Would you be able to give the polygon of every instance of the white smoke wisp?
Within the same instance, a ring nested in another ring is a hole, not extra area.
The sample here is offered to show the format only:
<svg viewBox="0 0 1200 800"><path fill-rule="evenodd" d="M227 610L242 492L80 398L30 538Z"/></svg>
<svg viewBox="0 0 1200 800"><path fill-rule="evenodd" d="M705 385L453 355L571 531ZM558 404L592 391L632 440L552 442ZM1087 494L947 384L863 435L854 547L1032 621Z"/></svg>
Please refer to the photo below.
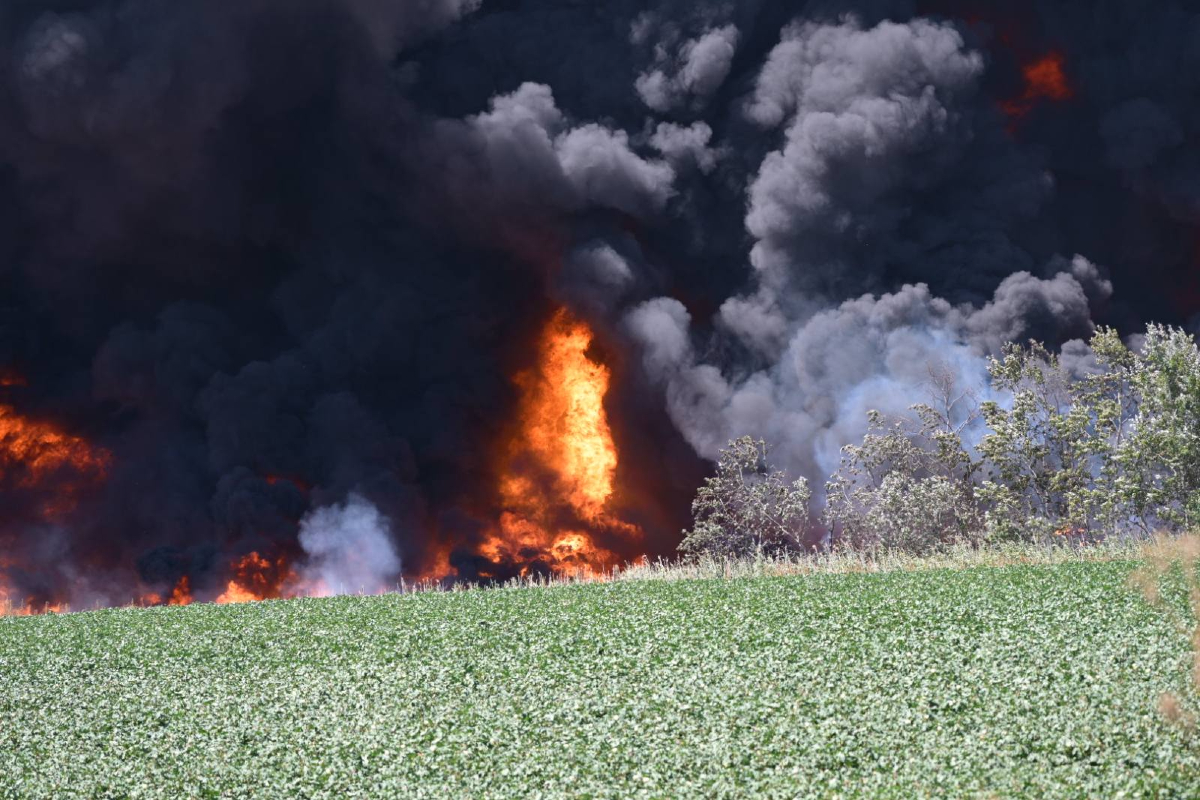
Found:
<svg viewBox="0 0 1200 800"><path fill-rule="evenodd" d="M389 522L374 505L359 495L351 494L344 504L323 507L310 512L300 522L299 543L309 558L299 571L308 595L327 596L346 594L378 594L389 590L401 569L401 563L392 542Z"/></svg>

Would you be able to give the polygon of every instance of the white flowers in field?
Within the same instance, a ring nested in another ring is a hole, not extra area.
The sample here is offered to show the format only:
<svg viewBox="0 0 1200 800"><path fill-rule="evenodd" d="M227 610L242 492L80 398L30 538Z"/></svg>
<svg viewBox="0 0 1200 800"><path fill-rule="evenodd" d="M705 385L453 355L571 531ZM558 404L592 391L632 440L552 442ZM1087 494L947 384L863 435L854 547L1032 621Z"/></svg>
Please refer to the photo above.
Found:
<svg viewBox="0 0 1200 800"><path fill-rule="evenodd" d="M1135 349L1110 329L1097 330L1085 353L1073 348L1069 365L1039 342L1007 345L998 357L989 359L990 393L1006 400L979 402L975 387L959 388L949 376L931 369L930 402L911 406L912 416L893 420L869 411L869 429L861 443L844 446L840 466L826 484L826 501L821 520L834 545L872 551L891 550L920 554L952 544L1012 541L1091 540L1126 534L1193 528L1200 520L1200 351L1193 336L1180 329L1151 324ZM813 530L806 506L810 495L803 480L793 484L766 465L766 444L743 438L722 453L717 475L699 491L694 508L697 523L681 545L686 552L723 556L795 546Z"/></svg>
<svg viewBox="0 0 1200 800"><path fill-rule="evenodd" d="M1127 586L1128 564L1111 561L989 569L812 575L803 579L631 581L562 586L139 609L0 620L0 798L256 798L260 800L395 798L597 798L969 798L985 796L1195 798L1200 758L1194 735L1162 721L1155 704L1161 693L1186 689L1187 641ZM1184 593L1165 586L1164 602L1185 607Z"/></svg>

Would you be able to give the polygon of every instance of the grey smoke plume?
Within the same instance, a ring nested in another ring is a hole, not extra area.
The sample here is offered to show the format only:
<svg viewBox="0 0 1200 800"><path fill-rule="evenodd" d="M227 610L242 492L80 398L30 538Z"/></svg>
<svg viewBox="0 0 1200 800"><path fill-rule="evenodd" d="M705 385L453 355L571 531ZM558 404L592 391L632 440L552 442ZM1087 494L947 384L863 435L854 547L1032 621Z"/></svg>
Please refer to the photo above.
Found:
<svg viewBox="0 0 1200 800"><path fill-rule="evenodd" d="M1013 272L979 305L942 299L923 282L836 303L832 299L865 288L913 255L912 206L929 191L964 193L973 181L989 205L996 191L1033 203L1044 179L1018 168L999 190L970 172L980 128L996 121L975 106L983 62L953 26L917 20L862 29L855 21L790 25L762 68L744 113L765 131L784 127L784 147L766 155L748 189L747 231L752 237L753 292L728 299L719 312L716 352L750 353L752 359L710 362L693 348L692 317L680 302L666 298L648 301L629 314L627 328L643 348L645 369L662 383L672 419L696 451L710 458L732 437L750 433L774 444L778 461L820 485L836 464L840 447L861 437L869 408L900 414L922 397L933 369L950 372L962 387L986 387L986 357L1006 342L1034 336L1059 341L1091 332L1092 310L1109 297L1113 287L1087 259L1053 260L1040 278L1026 271ZM969 204L945 209L936 234L1003 242L998 216Z"/></svg>
<svg viewBox="0 0 1200 800"><path fill-rule="evenodd" d="M342 504L323 507L308 514L300 522L298 541L307 557L300 569L300 579L317 593L329 595L360 593L373 594L386 591L395 585L401 570L401 563L393 545L388 522L374 505L359 495L352 495Z"/></svg>
<svg viewBox="0 0 1200 800"><path fill-rule="evenodd" d="M864 296L812 314L789 329L787 343L777 360L761 370L731 376L699 358L689 341L690 315L679 302L666 298L648 301L629 314L628 329L643 346L645 369L662 381L672 419L698 452L712 459L731 438L746 434L764 438L775 446L775 456L782 465L820 485L836 465L841 446L862 438L869 409L902 416L912 403L926 400L932 371L949 372L960 387L986 391L986 357L1005 342L1035 338L1051 340L1086 336L1092 328L1088 297L1106 298L1112 287L1087 260L1077 257L1065 271L1045 280L1020 272L1002 283L992 301L979 308L956 306L933 296L925 285L907 285L894 293Z"/></svg>
<svg viewBox="0 0 1200 800"><path fill-rule="evenodd" d="M382 55L389 57L402 47L440 30L463 16L480 8L482 0L347 0L349 7L361 23Z"/></svg>
<svg viewBox="0 0 1200 800"><path fill-rule="evenodd" d="M739 32L735 26L727 25L706 32L699 37L680 43L673 55L668 39L661 39L655 47L655 67L637 77L636 86L639 95L649 108L659 112L667 112L680 105L689 104L701 108L708 99L722 84L729 74L739 38ZM636 44L644 41L650 34L646 26L635 26L633 38Z"/></svg>

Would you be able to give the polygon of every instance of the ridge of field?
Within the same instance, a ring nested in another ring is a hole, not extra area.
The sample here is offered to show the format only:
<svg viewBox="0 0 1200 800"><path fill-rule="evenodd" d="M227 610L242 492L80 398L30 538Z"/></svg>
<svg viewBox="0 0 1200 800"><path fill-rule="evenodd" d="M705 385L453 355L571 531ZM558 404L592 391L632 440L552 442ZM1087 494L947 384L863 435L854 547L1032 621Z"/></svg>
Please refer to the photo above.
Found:
<svg viewBox="0 0 1200 800"><path fill-rule="evenodd" d="M1185 729L1167 724L1156 710L1161 693L1187 691L1188 639L1127 586L1130 560L1043 565L704 580L641 581L178 608L112 610L57 616L0 619L0 798L137 797L387 798L392 797L1200 797L1200 745Z"/></svg>

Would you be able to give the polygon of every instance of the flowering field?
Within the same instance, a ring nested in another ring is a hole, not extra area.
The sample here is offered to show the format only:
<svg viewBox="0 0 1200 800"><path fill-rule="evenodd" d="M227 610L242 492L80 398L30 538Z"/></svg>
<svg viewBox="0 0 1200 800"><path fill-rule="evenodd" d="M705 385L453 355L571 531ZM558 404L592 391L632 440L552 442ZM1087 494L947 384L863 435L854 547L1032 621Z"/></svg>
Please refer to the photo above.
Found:
<svg viewBox="0 0 1200 800"><path fill-rule="evenodd" d="M83 613L0 620L0 797L272 797L898 797L1200 797L1200 742L1161 719L1159 695L1185 687L1188 642L1126 586L1130 562L720 580L651 581Z"/></svg>

